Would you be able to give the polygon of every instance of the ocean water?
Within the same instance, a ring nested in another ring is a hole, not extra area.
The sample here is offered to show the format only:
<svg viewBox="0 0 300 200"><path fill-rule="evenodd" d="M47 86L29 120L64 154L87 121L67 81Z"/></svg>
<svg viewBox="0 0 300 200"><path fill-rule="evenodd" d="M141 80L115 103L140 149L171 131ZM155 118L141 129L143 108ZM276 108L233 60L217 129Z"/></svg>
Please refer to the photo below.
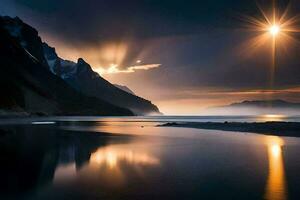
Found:
<svg viewBox="0 0 300 200"><path fill-rule="evenodd" d="M149 117L64 117L20 119L9 119L0 121L0 199L265 199L269 200L300 199L300 138L270 136L246 133L195 129L190 128L156 127L157 124L168 122L194 121L199 122L212 121L216 122L233 121L245 122L260 121L299 121L299 117L271 116L236 116L226 117L222 116L198 117L171 116Z"/></svg>

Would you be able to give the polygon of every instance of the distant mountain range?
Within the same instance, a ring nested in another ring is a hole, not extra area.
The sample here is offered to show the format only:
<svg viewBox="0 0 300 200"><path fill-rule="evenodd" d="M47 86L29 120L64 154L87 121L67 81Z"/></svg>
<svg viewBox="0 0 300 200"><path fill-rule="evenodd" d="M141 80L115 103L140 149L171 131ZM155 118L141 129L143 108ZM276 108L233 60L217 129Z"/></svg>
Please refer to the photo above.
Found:
<svg viewBox="0 0 300 200"><path fill-rule="evenodd" d="M294 103L278 99L276 100L260 100L248 101L248 100L236 103L231 104L226 106L221 106L224 107L236 107L234 108L243 107L247 107L264 108L299 108L300 110L300 103Z"/></svg>
<svg viewBox="0 0 300 200"><path fill-rule="evenodd" d="M77 63L60 58L56 53L54 48L50 47L45 43L43 43L36 30L23 22L18 18L0 17L0 65L1 69L0 78L0 90L1 94L0 105L0 110L5 113L10 111L22 113L49 115L144 115L150 113L159 113L158 108L149 101L129 93L118 88L104 79L92 70L91 66L81 58L78 59Z"/></svg>
<svg viewBox="0 0 300 200"><path fill-rule="evenodd" d="M252 101L246 100L241 102L235 103L233 103L229 105L214 107L207 109L208 114L219 115L251 115L272 114L294 115L299 115L300 113L300 103L296 103L285 101L283 100L277 99L275 100L250 100Z"/></svg>

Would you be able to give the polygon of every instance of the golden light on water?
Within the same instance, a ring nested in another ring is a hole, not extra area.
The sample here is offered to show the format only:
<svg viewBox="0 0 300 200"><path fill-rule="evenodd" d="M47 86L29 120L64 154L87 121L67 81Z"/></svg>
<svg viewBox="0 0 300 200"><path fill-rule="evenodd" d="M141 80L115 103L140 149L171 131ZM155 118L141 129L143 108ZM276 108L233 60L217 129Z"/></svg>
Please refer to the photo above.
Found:
<svg viewBox="0 0 300 200"><path fill-rule="evenodd" d="M91 181L100 181L103 187L116 188L122 187L127 185L130 181L131 176L140 178L144 179L147 175L147 169L156 167L160 165L160 159L153 153L151 144L148 147L148 143L134 143L136 142L128 144L113 144L99 147L97 150L90 155L89 162L80 169L80 174L88 175Z"/></svg>
<svg viewBox="0 0 300 200"><path fill-rule="evenodd" d="M283 158L282 147L284 144L283 140L279 137L275 136L268 136L267 139L268 157L269 163L269 167L268 178L266 187L265 192L265 199L268 200L283 200L287 199L286 182L285 178L284 165Z"/></svg>
<svg viewBox="0 0 300 200"><path fill-rule="evenodd" d="M257 118L261 119L263 121L283 121L285 120L287 116L286 115L272 114L265 114L267 115L262 115Z"/></svg>
<svg viewBox="0 0 300 200"><path fill-rule="evenodd" d="M272 156L276 157L276 159L279 155L280 156L281 151L281 147L278 145L273 145L270 147L271 153L272 151Z"/></svg>
<svg viewBox="0 0 300 200"><path fill-rule="evenodd" d="M144 152L141 152L128 149L120 148L117 146L112 146L114 145L103 148L99 148L96 152L92 153L91 157L90 158L90 163L95 164L99 166L103 166L101 165L107 166L111 169L117 168L120 163L125 162L135 165L155 165L159 164L159 160L156 158Z"/></svg>

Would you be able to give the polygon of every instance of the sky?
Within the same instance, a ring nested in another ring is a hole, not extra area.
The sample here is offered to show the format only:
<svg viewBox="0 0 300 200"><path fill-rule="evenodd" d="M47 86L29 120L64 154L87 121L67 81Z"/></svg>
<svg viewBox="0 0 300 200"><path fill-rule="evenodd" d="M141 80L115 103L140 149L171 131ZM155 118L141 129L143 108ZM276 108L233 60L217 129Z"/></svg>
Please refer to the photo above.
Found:
<svg viewBox="0 0 300 200"><path fill-rule="evenodd" d="M272 34L266 34L253 25L253 17L263 21L262 9L269 17L273 4L271 0L199 0L195 1L187 0L183 1L169 0L76 0L0 0L0 15L18 16L25 22L36 28L43 40L55 48L60 57L75 61L80 57L90 63L94 70L111 82L127 86L138 95L150 100L159 107L163 113L174 115L181 114L198 115L205 114L206 108L216 106L224 105L245 100L282 99L300 103L299 47L296 18L292 21L293 32L285 36L278 37L275 54L275 66L272 52ZM287 10L284 20L294 17L300 10L300 3L295 0L277 0L276 5L276 12L279 16Z"/></svg>

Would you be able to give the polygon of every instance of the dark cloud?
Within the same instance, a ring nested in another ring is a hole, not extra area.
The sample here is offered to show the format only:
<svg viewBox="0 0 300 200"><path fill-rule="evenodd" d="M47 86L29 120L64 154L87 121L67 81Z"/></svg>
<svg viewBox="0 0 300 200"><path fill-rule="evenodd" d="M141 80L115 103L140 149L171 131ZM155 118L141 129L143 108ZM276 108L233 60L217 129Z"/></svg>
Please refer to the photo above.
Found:
<svg viewBox="0 0 300 200"><path fill-rule="evenodd" d="M119 0L91 0L87 1L75 0L16 0L9 6L18 6L23 13L33 13L39 16L35 20L37 24L43 23L47 20L47 31L58 35L65 39L76 41L81 40L85 42L120 38L127 35L134 35L134 37L156 37L183 34L194 34L202 30L203 27L228 26L232 21L226 20L234 17L236 13L249 12L255 5L254 0L245 0L241 1L235 0L186 1L166 0L131 0L127 1Z"/></svg>
<svg viewBox="0 0 300 200"><path fill-rule="evenodd" d="M57 34L63 38L77 42L82 40L85 42L90 41L92 42L101 40L114 39L130 35L143 38L176 35L180 34L183 35L200 33L204 28L229 27L235 26L238 21L238 16L246 14L251 15L257 15L256 2L255 0L190 0L186 1L178 0L130 0L126 1L122 0L91 0L87 1L77 0L15 0L14 5L20 7L24 12L31 11L39 16L35 20L41 23L48 22L48 31ZM269 6L273 0L260 0L258 4ZM289 0L280 0L278 4L280 7L284 7L288 4Z"/></svg>

